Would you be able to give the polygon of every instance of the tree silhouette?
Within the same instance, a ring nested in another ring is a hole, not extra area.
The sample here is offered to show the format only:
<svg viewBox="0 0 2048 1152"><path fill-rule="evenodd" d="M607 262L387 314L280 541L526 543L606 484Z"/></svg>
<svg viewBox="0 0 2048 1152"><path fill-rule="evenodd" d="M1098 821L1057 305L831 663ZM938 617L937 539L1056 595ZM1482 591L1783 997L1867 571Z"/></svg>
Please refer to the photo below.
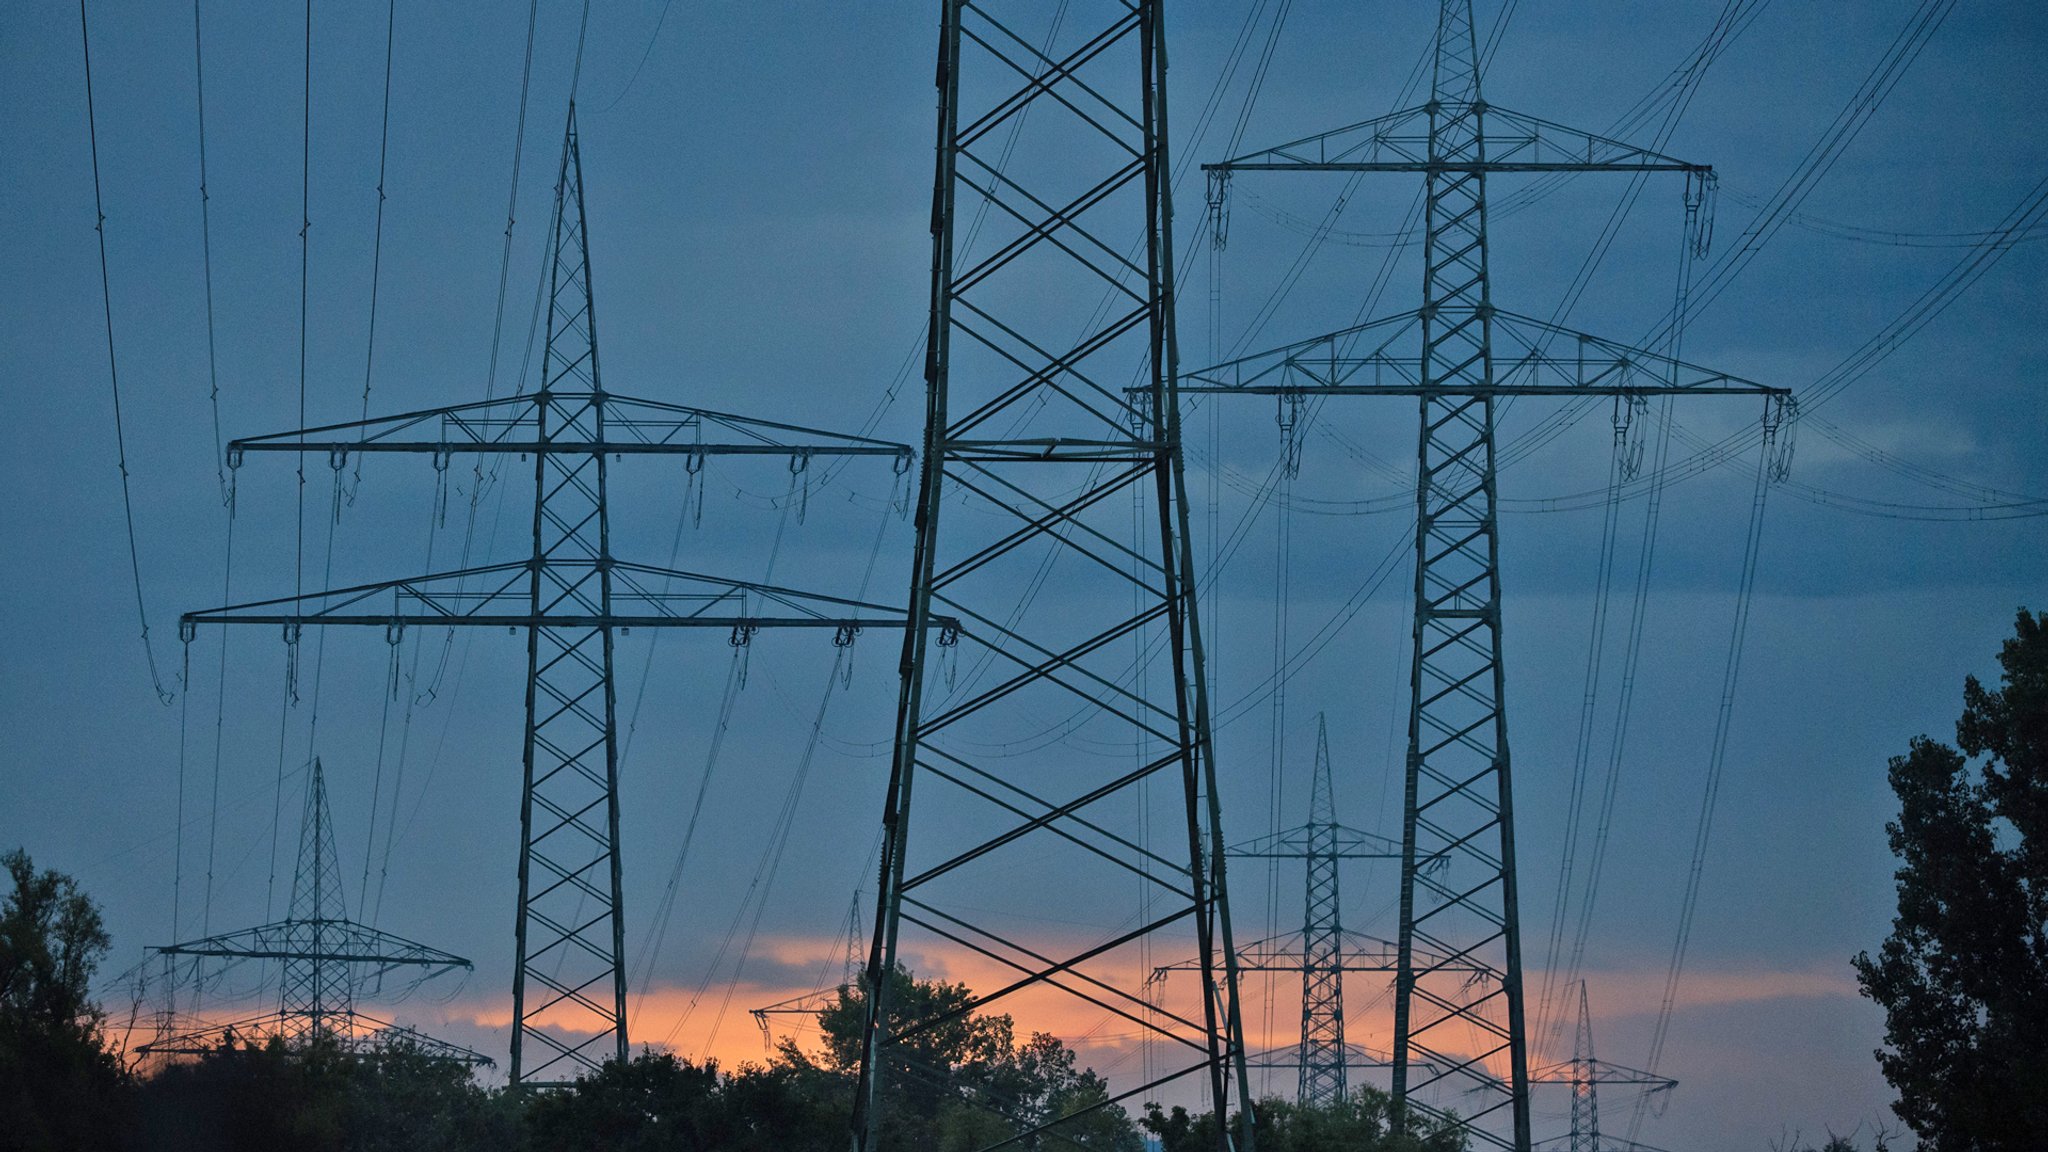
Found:
<svg viewBox="0 0 2048 1152"><path fill-rule="evenodd" d="M1955 748L1921 736L1888 765L1901 813L1886 829L1897 857L1897 916L1875 959L1866 951L1853 959L1862 991L1886 1010L1885 1047L1875 1054L1898 1099L1893 1108L1931 1152L1982 1152L2048 1148L2048 894L2048 636L2042 619L2020 609L2014 636L2001 647L2002 686L1994 691L1968 677Z"/></svg>
<svg viewBox="0 0 2048 1152"><path fill-rule="evenodd" d="M38 871L25 851L17 849L0 858L13 887L0 911L0 1117L0 1149L109 1148L120 1142L120 1118L108 1104L118 1099L125 1082L121 1065L106 1043L103 1013L90 997L90 981L111 944L97 907L69 876L50 870Z"/></svg>

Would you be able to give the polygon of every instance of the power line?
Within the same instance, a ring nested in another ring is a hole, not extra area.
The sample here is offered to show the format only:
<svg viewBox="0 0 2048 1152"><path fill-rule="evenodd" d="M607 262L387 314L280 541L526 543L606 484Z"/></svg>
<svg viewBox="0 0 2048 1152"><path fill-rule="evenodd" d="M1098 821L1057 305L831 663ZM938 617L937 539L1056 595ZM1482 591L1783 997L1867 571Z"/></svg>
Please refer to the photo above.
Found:
<svg viewBox="0 0 2048 1152"><path fill-rule="evenodd" d="M366 337L364 379L360 420L368 420L371 394L380 280L383 225L387 198L386 188L395 30L395 0L388 0L378 173L376 185L377 202L373 232L372 261ZM354 480L360 486L363 453L357 453ZM374 808L373 804L372 834L374 834Z"/></svg>
<svg viewBox="0 0 2048 1152"><path fill-rule="evenodd" d="M1743 562L1710 755L1675 941L1650 1050L1648 1069L1654 1076L1661 1062L1683 970L1703 879L1705 856L1709 844L1724 764L1757 570L1766 499L1771 480L1772 439L1767 432L1759 456L1743 556ZM1633 1140L1646 1113L1647 1100L1639 1100L1631 1120L1629 1140Z"/></svg>
<svg viewBox="0 0 2048 1152"><path fill-rule="evenodd" d="M626 83L620 90L597 114L602 115L609 112L617 106L633 88L651 56L672 4L672 0L664 0L661 10L641 55Z"/></svg>
<svg viewBox="0 0 2048 1152"><path fill-rule="evenodd" d="M89 144L94 191L95 229L98 240L99 262L115 436L132 582L142 642L152 686L161 703L168 706L174 697L162 682L149 633L125 444L125 433L111 305L111 294L97 138L96 117L90 55L90 33L85 0L79 3L88 121Z"/></svg>

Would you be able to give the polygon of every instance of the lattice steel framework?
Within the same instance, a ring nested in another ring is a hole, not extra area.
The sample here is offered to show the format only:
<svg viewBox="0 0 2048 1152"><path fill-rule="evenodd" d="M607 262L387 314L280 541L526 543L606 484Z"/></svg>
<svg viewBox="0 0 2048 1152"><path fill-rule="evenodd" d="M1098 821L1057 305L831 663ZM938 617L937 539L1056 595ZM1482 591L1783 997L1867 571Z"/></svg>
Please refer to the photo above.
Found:
<svg viewBox="0 0 2048 1152"><path fill-rule="evenodd" d="M486 1056L359 1013L355 1004L355 989L366 980L408 970L420 980L472 966L469 960L350 920L347 916L323 769L317 758L310 771L290 907L285 920L200 939L161 946L155 950L164 957L184 956L229 961L275 961L281 965L279 1008L272 1013L176 1034L167 1033L136 1049L143 1056L200 1055L239 1043L264 1043L276 1038L294 1051L318 1042L357 1052L372 1052L395 1044L472 1064L491 1064Z"/></svg>
<svg viewBox="0 0 2048 1152"><path fill-rule="evenodd" d="M607 481L610 462L628 455L680 456L693 473L711 456L782 455L799 471L815 456L877 456L907 469L913 452L906 446L607 393L601 379L578 136L573 105L567 121L548 252L546 341L540 390L530 394L239 440L228 449L231 465L251 451L327 453L338 474L350 452L428 453L442 478L454 454L532 455L533 471L532 549L527 559L186 614L185 635L204 623L280 623L292 644L303 625L383 625L393 645L410 625L524 628L528 654L511 1067L513 1083L545 1087L627 1053L614 674L614 636L630 627L728 628L733 645L745 644L763 627L830 628L838 645L850 644L865 625L901 626L902 609L624 561L611 554Z"/></svg>
<svg viewBox="0 0 2048 1152"><path fill-rule="evenodd" d="M904 1088L919 1037L945 1020L895 1021L888 980L905 956L956 972L970 962L993 972L966 1011L1012 1010L1012 1001L1083 1008L1157 1038L1165 1071L1116 1097L1131 1099L1188 1076L1220 1117L1248 1105L1210 733L1188 541L1177 406L1163 37L1157 0L1085 0L1070 5L944 0L937 82L939 94L926 426L898 724L887 796L876 921L863 983L868 995L853 1146L873 1152L886 1140L888 1106ZM1143 944L1163 940L1184 951L1191 934L1202 986L1199 1001L1181 1009L1145 1002ZM1077 906L1128 890L1134 876L1144 895L1068 938L1047 941L1045 924L1078 920ZM1136 813L1155 777L1170 791L1173 847L1151 841ZM1011 1115L992 1105L1022 1142L1081 1117ZM1129 545L1134 492L1143 504L1141 540ZM958 631L927 627L940 612L957 616ZM913 785L923 814L912 837Z"/></svg>
<svg viewBox="0 0 2048 1152"><path fill-rule="evenodd" d="M1563 1137L1543 1141L1543 1146L1577 1152L1661 1152L1650 1146L1601 1134L1599 1123L1598 1092L1601 1084L1621 1086L1652 1095L1676 1089L1677 1080L1600 1060L1596 1055L1586 981L1579 981L1578 1014L1572 1059L1543 1069L1532 1075L1532 1083L1561 1084L1570 1087L1570 1131Z"/></svg>
<svg viewBox="0 0 2048 1152"><path fill-rule="evenodd" d="M1600 1152L1600 1139L1597 1094L1590 1015L1585 984L1582 980L1580 987L1579 1016L1570 1071L1571 1103L1570 1152Z"/></svg>
<svg viewBox="0 0 2048 1152"><path fill-rule="evenodd" d="M1490 173L1663 172L1685 173L1690 225L1712 169L1492 106L1482 98L1470 0L1440 0L1431 100L1425 105L1207 166L1218 205L1234 172L1409 172L1425 177L1422 306L1417 310L1192 373L1181 392L1396 395L1420 397L1414 599L1392 1086L1399 1106L1432 1117L1456 1106L1475 1140L1525 1150L1531 1146L1518 896L1501 644L1501 601L1494 448L1495 400L1516 395L1746 394L1767 396L1767 435L1781 418L1785 392L1496 309L1490 292L1485 193Z"/></svg>
<svg viewBox="0 0 2048 1152"><path fill-rule="evenodd" d="M1298 1100L1304 1104L1325 1106L1342 1101L1347 1092L1344 1032L1341 906L1339 902L1338 836L1326 726L1319 716L1315 763L1307 837L1304 924L1304 966L1302 1000L1302 1027Z"/></svg>
<svg viewBox="0 0 2048 1152"><path fill-rule="evenodd" d="M1399 843L1339 823L1335 814L1333 775L1324 717L1320 716L1308 823L1229 848L1231 858L1303 860L1305 864L1303 931L1247 944L1238 953L1239 972L1299 973L1302 978L1302 1022L1300 1038L1291 1050L1275 1049L1251 1055L1249 1067L1296 1069L1298 1103L1326 1108L1341 1101L1348 1093L1350 1068L1387 1065L1386 1055L1345 1040L1343 975L1347 972L1389 973L1395 970L1395 944L1342 927L1339 873L1341 860L1401 859ZM1194 967L1185 961L1159 967L1156 977Z"/></svg>

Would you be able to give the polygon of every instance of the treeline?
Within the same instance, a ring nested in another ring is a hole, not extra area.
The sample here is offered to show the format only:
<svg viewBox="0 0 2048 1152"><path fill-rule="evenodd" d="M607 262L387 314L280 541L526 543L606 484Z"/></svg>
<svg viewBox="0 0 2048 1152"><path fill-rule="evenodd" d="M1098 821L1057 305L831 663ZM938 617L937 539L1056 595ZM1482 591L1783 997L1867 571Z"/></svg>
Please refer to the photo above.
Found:
<svg viewBox="0 0 2048 1152"><path fill-rule="evenodd" d="M89 998L90 980L109 943L97 909L67 876L35 869L25 853L3 858L14 889L0 909L0 1152L187 1152L412 1152L840 1152L847 1147L865 1005L862 987L846 988L816 1017L821 1043L814 1052L786 1040L765 1061L727 1068L648 1050L555 1090L521 1091L482 1083L467 1064L400 1043L377 1053L356 1051L330 1041L226 1045L208 1053L143 1068L129 1067L109 1043L103 1010ZM891 1035L883 1139L889 1148L963 1152L1018 1137L1018 1148L1115 1152L1207 1152L1216 1148L1216 1117L1148 1104L1136 1117L1112 1099L1107 1084L1058 1039L1041 1033L1019 1038L1010 1016L972 1011L973 993L963 985L915 979L901 970L891 976ZM1272 1099L1257 1108L1259 1146L1274 1152L1454 1152L1465 1146L1457 1132L1433 1127L1395 1138L1386 1094L1367 1087L1332 1109L1304 1109Z"/></svg>

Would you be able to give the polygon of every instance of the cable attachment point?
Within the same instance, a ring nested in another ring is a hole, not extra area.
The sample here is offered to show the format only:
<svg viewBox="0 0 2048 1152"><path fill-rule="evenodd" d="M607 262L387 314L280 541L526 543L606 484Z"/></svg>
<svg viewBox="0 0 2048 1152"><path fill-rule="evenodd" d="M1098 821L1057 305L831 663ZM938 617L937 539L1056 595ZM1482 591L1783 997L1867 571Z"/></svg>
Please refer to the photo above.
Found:
<svg viewBox="0 0 2048 1152"><path fill-rule="evenodd" d="M937 638L939 651L938 658L941 676L949 692L956 688L957 681L958 659L957 651L960 633L957 623L942 624Z"/></svg>
<svg viewBox="0 0 2048 1152"><path fill-rule="evenodd" d="M433 500L433 515L436 527L445 527L449 486L448 475L453 453L445 447L436 445L431 454L431 461L435 476Z"/></svg>
<svg viewBox="0 0 2048 1152"><path fill-rule="evenodd" d="M759 625L748 621L742 620L733 625L728 641L730 646L736 648L744 648L749 646L752 639L759 629Z"/></svg>
<svg viewBox="0 0 2048 1152"><path fill-rule="evenodd" d="M861 624L855 622L842 622L836 626L833 643L836 648L847 648L851 646L862 630Z"/></svg>
<svg viewBox="0 0 2048 1152"><path fill-rule="evenodd" d="M1639 394L1622 393L1616 396L1613 417L1615 459L1619 476L1622 481L1632 481L1639 475L1644 457L1645 440L1642 434L1647 418L1647 398Z"/></svg>
<svg viewBox="0 0 2048 1152"><path fill-rule="evenodd" d="M178 629L179 638L181 642L189 645L196 637L196 622L185 618L181 618Z"/></svg>
<svg viewBox="0 0 2048 1152"><path fill-rule="evenodd" d="M1715 204L1718 198L1718 175L1711 169L1687 170L1684 191L1686 233L1694 258L1705 257L1710 252L1714 228Z"/></svg>
<svg viewBox="0 0 2048 1152"><path fill-rule="evenodd" d="M387 680L390 699L394 701L398 700L398 689L401 676L400 659L404 629L404 623L400 620L392 620L386 624L386 638L389 651L389 662L387 672Z"/></svg>
<svg viewBox="0 0 2048 1152"><path fill-rule="evenodd" d="M793 453L790 459L790 469L792 477L792 487L797 498L797 520L800 525L806 521L810 486L808 473L811 461L811 450L802 449Z"/></svg>
<svg viewBox="0 0 2048 1152"><path fill-rule="evenodd" d="M1208 171L1206 200L1210 222L1210 236L1212 247L1219 251L1227 248L1228 218L1227 195L1230 172L1226 169Z"/></svg>
<svg viewBox="0 0 2048 1152"><path fill-rule="evenodd" d="M1782 483L1789 479L1796 443L1796 431L1798 420L1798 408L1796 396L1771 396L1767 401L1764 417L1764 450L1767 455L1767 478L1772 483Z"/></svg>
<svg viewBox="0 0 2048 1152"><path fill-rule="evenodd" d="M1282 464L1288 478L1298 477L1302 453L1302 445L1299 433L1299 423L1304 397L1297 393L1283 393L1276 397L1276 422L1282 435Z"/></svg>
<svg viewBox="0 0 2048 1152"><path fill-rule="evenodd" d="M286 647L286 694L291 704L295 706L299 701L298 685L299 645L301 626L296 622L287 622L282 626L283 636Z"/></svg>

